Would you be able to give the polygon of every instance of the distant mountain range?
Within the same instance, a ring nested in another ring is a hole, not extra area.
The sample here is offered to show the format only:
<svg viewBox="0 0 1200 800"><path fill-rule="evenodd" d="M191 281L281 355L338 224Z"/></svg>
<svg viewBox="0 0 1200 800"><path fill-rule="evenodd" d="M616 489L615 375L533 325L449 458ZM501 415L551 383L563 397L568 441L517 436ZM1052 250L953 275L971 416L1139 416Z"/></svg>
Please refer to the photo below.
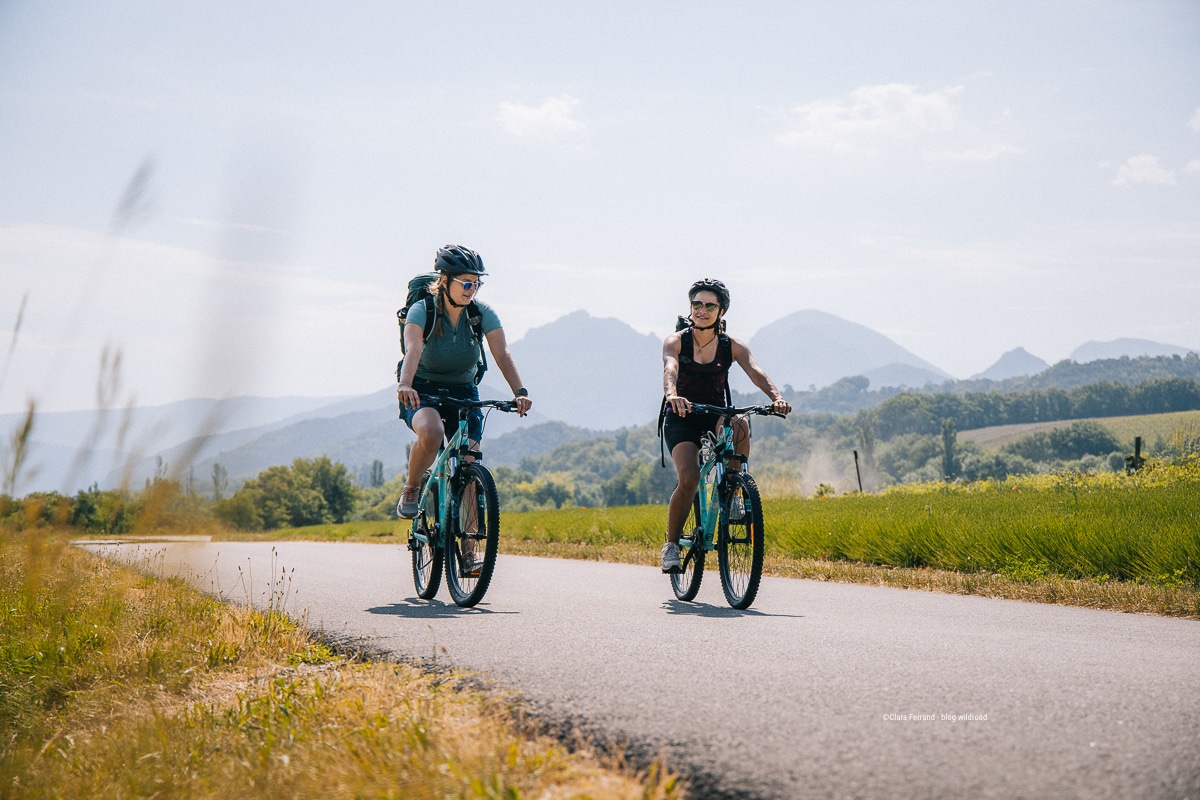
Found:
<svg viewBox="0 0 1200 800"><path fill-rule="evenodd" d="M137 487L160 471L194 483L200 491L210 491L213 463L222 464L233 486L271 466L326 455L358 473L381 459L388 478L403 471L412 434L397 418L395 390L389 386L367 396L336 398L235 398L227 400L188 400L162 406L132 409L129 413L86 411L49 413L36 416L26 467L16 493L56 490L71 494L96 482L106 488L122 485ZM490 463L517 465L522 456L538 454L567 441L594 436L605 430L643 425L655 419L661 398L661 336L641 334L623 322L578 311L529 332L510 346L535 405L529 418L495 412L489 416L485 449ZM799 392L820 389L810 400L837 399L841 378L865 375L872 391L895 387L953 386L974 391L1077 385L1088 380L1089 368L1066 361L1052 367L1021 348L1006 353L989 369L962 383L872 329L817 310L797 311L761 329L747 341L758 361L777 383ZM1074 359L1186 353L1188 349L1141 340L1122 339L1107 343L1089 342L1074 352ZM509 391L494 368L481 387L483 397L509 397ZM22 414L0 415L0 434L6 439L21 422ZM739 370L732 371L734 389L758 393ZM851 402L830 405L826 411L850 411L859 406Z"/></svg>
<svg viewBox="0 0 1200 800"><path fill-rule="evenodd" d="M1141 356L1183 356L1190 352L1195 352L1195 348L1189 348L1159 343L1143 339L1122 338L1106 342L1089 341L1072 351L1069 359L1081 364L1103 359L1112 359L1125 357L1134 358Z"/></svg>
<svg viewBox="0 0 1200 800"><path fill-rule="evenodd" d="M872 388L895 386L919 387L954 379L951 375L917 356L885 336L865 326L817 310L801 310L793 313L759 330L747 342L757 362L778 386L788 385L801 391L826 387L843 377L861 375L870 379ZM741 391L748 391L754 387L739 369L732 373L733 387Z"/></svg>
<svg viewBox="0 0 1200 800"><path fill-rule="evenodd" d="M1027 352L1024 348L1019 347L1005 353L998 361L986 370L976 375L972 376L971 380L986 380L999 381L1017 377L1033 375L1043 371L1049 367L1049 363Z"/></svg>

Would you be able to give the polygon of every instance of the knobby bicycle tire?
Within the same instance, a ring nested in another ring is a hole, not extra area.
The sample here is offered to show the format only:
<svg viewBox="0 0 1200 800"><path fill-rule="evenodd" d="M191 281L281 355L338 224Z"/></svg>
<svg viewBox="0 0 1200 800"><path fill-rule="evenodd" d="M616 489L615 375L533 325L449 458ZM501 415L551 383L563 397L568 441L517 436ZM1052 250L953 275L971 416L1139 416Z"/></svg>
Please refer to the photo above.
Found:
<svg viewBox="0 0 1200 800"><path fill-rule="evenodd" d="M480 463L469 463L462 466L453 484L451 530L446 538L445 564L447 586L456 604L461 607L473 607L484 597L493 575L498 548L499 526L499 508L498 495L492 474ZM479 560L482 551L482 561L478 566L478 572L464 569L463 553L473 552L475 561Z"/></svg>
<svg viewBox="0 0 1200 800"><path fill-rule="evenodd" d="M763 516L759 493L753 478L748 473L732 472L727 474L725 491L721 501L717 543L718 562L722 586L728 603L735 609L746 609L753 603L761 581L764 549ZM744 510L740 518L730 520L730 507L733 499L740 492Z"/></svg>
<svg viewBox="0 0 1200 800"><path fill-rule="evenodd" d="M681 601L690 602L696 597L703 579L705 555L700 509L700 501L698 495L693 501L692 508L683 526L683 535L692 542L691 546L686 546L681 542L680 558L683 568L683 572L670 574L672 587L676 597Z"/></svg>
<svg viewBox="0 0 1200 800"><path fill-rule="evenodd" d="M439 501L438 487L436 483L431 489L419 514L416 524L428 541L422 542L414 537L410 539L414 583L418 597L426 600L431 599L437 594L441 579L444 559L442 548L437 544L440 540L438 527ZM420 486L422 491L430 479L427 475Z"/></svg>

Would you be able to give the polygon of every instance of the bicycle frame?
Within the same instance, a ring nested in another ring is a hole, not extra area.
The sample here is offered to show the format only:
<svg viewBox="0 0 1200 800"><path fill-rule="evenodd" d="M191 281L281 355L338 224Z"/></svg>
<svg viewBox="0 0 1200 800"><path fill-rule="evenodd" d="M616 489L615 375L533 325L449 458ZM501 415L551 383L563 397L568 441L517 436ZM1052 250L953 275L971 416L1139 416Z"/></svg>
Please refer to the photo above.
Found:
<svg viewBox="0 0 1200 800"><path fill-rule="evenodd" d="M430 479L425 482L418 500L418 511L412 522L412 533L413 537L429 545L441 547L445 544L445 533L449 528L452 513L457 510L452 505L449 485L457 471L459 458L471 455L466 416L467 408L460 408L458 428L454 436L440 447L434 463L430 469ZM431 488L436 485L438 492L437 496L438 504L437 512L438 526L437 541L432 541L427 531L423 530L424 511Z"/></svg>
<svg viewBox="0 0 1200 800"><path fill-rule="evenodd" d="M752 406L740 408L730 408L693 403L691 411L699 413L714 413L720 416L720 433L707 433L702 437L700 455L700 481L697 493L700 506L700 519L703 538L702 547L708 553L716 548L715 536L719 518L720 502L719 493L723 482L728 461L734 458L741 460L744 472L750 456L738 456L733 445L734 428L732 422L734 418L751 414L778 416L769 406ZM684 531L681 540L683 545L692 546L691 533Z"/></svg>
<svg viewBox="0 0 1200 800"><path fill-rule="evenodd" d="M728 418L723 416L720 435L706 433L702 439L701 452L700 481L697 496L699 501L702 542L701 546L707 553L715 549L715 536L719 514L719 493L728 460L735 455L733 444L733 428L728 423ZM687 539L690 547L692 540L688 531L682 538Z"/></svg>
<svg viewBox="0 0 1200 800"><path fill-rule="evenodd" d="M439 448L438 454L430 470L430 479L425 482L418 500L418 510L411 527L413 537L427 545L442 546L447 545L446 532L453 515L457 514L457 507L452 504L450 485L458 471L459 460L471 456L481 458L483 454L470 448L467 419L471 408L486 406L508 410L516 410L513 403L505 401L488 401L481 403L476 401L472 404L459 403L442 392L438 396L420 395L423 401L439 404L445 402L458 408L458 428L454 435ZM428 532L423 529L424 512L431 488L436 485L438 492L438 506L437 510L438 530L436 540L432 542Z"/></svg>

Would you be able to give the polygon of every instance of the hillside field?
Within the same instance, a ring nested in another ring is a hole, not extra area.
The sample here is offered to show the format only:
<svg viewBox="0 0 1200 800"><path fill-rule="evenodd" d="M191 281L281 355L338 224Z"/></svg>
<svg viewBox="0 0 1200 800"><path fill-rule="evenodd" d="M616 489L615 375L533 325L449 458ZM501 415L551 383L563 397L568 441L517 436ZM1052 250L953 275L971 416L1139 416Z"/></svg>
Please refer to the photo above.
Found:
<svg viewBox="0 0 1200 800"><path fill-rule="evenodd" d="M1200 430L1200 410L1159 414L1096 418L1086 420L1098 423L1109 429L1128 450L1132 451L1135 437L1142 436L1144 447L1158 439L1167 440L1178 430ZM1068 427L1074 423L1085 420L1072 420L997 426L958 432L958 440L972 442L986 449L997 449L1037 432Z"/></svg>

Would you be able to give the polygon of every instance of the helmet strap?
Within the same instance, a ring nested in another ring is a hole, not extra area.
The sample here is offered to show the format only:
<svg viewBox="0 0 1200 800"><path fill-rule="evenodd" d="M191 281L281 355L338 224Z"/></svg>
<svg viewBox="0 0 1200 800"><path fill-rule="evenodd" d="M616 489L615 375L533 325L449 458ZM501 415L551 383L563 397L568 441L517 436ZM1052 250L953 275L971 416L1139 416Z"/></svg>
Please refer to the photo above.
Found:
<svg viewBox="0 0 1200 800"><path fill-rule="evenodd" d="M451 296L451 288L450 284L453 282L453 278L447 274L443 274L443 279L441 295L447 304L455 308L462 308L470 303L460 304L453 300Z"/></svg>

